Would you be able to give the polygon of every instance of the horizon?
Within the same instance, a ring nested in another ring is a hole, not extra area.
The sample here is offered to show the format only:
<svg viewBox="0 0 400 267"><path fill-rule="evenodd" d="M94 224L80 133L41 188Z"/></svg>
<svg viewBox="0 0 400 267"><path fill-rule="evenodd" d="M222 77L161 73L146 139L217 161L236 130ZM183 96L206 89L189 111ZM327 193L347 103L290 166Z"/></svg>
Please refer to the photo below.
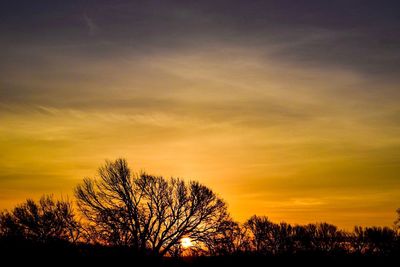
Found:
<svg viewBox="0 0 400 267"><path fill-rule="evenodd" d="M72 197L74 188L85 177L94 177L105 159L126 158L134 171L198 181L208 186L227 202L232 218L242 223L253 215L264 215L274 222L284 221L293 224L328 222L346 230L352 230L354 226L393 226L400 203L400 60L400 18L396 12L400 7L397 1L378 3L374 1L334 1L327 3L311 0L300 3L288 1L200 1L170 1L166 4L156 1L116 1L112 3L102 1L4 1L0 10L0 57L0 209L10 209L27 198L37 199L43 194Z"/></svg>

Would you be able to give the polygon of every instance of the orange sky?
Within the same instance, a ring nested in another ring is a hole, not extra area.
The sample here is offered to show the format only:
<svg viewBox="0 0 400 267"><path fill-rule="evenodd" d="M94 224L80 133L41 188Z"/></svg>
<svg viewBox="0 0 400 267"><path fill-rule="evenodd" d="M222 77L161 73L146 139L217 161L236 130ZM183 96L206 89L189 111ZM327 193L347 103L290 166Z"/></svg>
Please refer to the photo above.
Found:
<svg viewBox="0 0 400 267"><path fill-rule="evenodd" d="M0 208L9 208L28 197L38 197L44 193L71 197L74 186L87 176L93 176L105 159L126 158L134 171L144 170L152 174L199 180L209 186L227 201L233 218L242 222L254 214L265 215L277 222L305 223L327 221L349 230L355 225L392 225L396 217L395 210L400 207L400 143L398 78L389 72L391 54L383 48L369 60L368 71L353 51L358 51L361 43L366 51L372 51L367 42L353 41L354 33L322 26L315 21L312 27L301 24L301 28L290 28L278 33L272 28L254 30L244 37L246 30L233 34L230 23L213 33L207 22L186 10L170 15L177 20L192 18L206 24L197 29L199 37L173 24L174 39L156 32L153 39L147 36L139 40L144 47L122 42L129 39L130 28L124 28L124 35L114 36L112 31L123 26L105 23L107 13L83 12L62 19L77 19L85 37L76 37L74 31L63 24L39 37L28 32L9 32L0 48L7 64L1 66L0 119ZM305 48L318 44L331 47L332 41L340 50L336 60L321 59L327 50L311 52ZM318 62L289 57L290 52L302 58L307 53ZM340 53L355 54L350 64ZM241 37L233 42L231 35Z"/></svg>

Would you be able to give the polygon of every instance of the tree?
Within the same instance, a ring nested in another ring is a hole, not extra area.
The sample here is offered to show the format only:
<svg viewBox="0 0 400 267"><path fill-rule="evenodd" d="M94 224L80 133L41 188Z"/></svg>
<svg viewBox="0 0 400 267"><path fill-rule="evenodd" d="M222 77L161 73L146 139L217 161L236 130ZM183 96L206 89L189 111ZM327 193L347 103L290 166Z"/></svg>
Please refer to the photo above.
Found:
<svg viewBox="0 0 400 267"><path fill-rule="evenodd" d="M0 215L0 233L3 237L12 238L21 238L42 243L55 240L62 240L72 242L78 241L79 235L79 224L75 217L71 202L62 200L54 200L52 196L42 196L38 203L30 199L14 208L12 212L3 211Z"/></svg>
<svg viewBox="0 0 400 267"><path fill-rule="evenodd" d="M394 230L387 227L367 227L364 229L364 233L367 244L367 248L366 252L374 254L390 254L392 250L396 248L396 233Z"/></svg>
<svg viewBox="0 0 400 267"><path fill-rule="evenodd" d="M191 182L187 183L177 178L166 179L162 177L149 175L145 173L133 175L124 159L118 159L113 162L107 161L105 165L99 169L99 177L95 179L84 179L83 183L77 187L75 193L80 210L88 221L97 241L103 243L111 245L121 245L128 246L142 253L149 252L154 255L162 256L168 253L179 244L182 237L189 237L195 243L200 244L206 241L208 237L218 231L221 225L228 217L226 205L213 191L197 182Z"/></svg>
<svg viewBox="0 0 400 267"><path fill-rule="evenodd" d="M272 250L274 254L293 253L295 244L294 241L294 227L287 223L283 222L279 223L281 224L275 224L272 228L272 242L271 242L273 245Z"/></svg>
<svg viewBox="0 0 400 267"><path fill-rule="evenodd" d="M310 233L313 237L313 242L316 250L318 250L329 253L335 251L341 250L342 240L344 236L342 232L338 230L336 226L331 224L325 223L318 223L313 227L309 227Z"/></svg>
<svg viewBox="0 0 400 267"><path fill-rule="evenodd" d="M337 252L344 249L344 244L345 236L344 232L338 230L336 226L331 224L325 223L318 223L316 224L309 224L305 226L298 226L294 228L295 233L295 237L297 250L308 251L318 251L326 253L330 253Z"/></svg>
<svg viewBox="0 0 400 267"><path fill-rule="evenodd" d="M209 236L209 240L206 244L210 255L236 255L250 251L250 239L246 228L241 226L240 224L231 220L227 220L221 224L221 228L218 232L213 235Z"/></svg>
<svg viewBox="0 0 400 267"><path fill-rule="evenodd" d="M397 212L397 216L398 216L395 222L394 223L397 230L399 230L400 228L400 208L399 208L395 211Z"/></svg>
<svg viewBox="0 0 400 267"><path fill-rule="evenodd" d="M273 239L272 238L272 234L274 226L275 226L267 217L254 215L246 222L244 226L248 229L251 236L251 241L253 248L257 253L261 253L263 254L267 253L271 253L272 243Z"/></svg>

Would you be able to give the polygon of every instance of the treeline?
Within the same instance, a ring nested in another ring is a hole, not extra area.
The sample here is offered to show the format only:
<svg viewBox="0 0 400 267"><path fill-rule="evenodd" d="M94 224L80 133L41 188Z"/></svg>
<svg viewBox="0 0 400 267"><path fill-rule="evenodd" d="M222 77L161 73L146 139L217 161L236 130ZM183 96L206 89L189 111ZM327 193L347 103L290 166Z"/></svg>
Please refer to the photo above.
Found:
<svg viewBox="0 0 400 267"><path fill-rule="evenodd" d="M319 223L304 225L293 225L283 222L278 224L269 221L267 217L254 215L243 225L229 221L230 226L215 240L214 247L210 251L215 255L249 254L264 255L291 255L296 254L341 255L349 254L356 255L393 255L400 252L400 235L397 230L386 227L355 227L354 232L347 232L339 229L334 225L326 223Z"/></svg>
<svg viewBox="0 0 400 267"><path fill-rule="evenodd" d="M175 178L168 179L143 173L133 175L124 159L119 159L113 162L108 162L100 168L98 177L94 179L85 179L75 190L76 202L79 212L75 212L71 200L56 200L51 196L44 196L37 202L30 199L11 210L0 213L0 241L1 251L27 249L37 252L46 249L58 254L89 255L113 255L117 254L161 257L166 256L260 256L313 255L339 256L343 255L374 256L391 256L400 254L400 234L397 227L357 227L351 232L342 231L332 224L320 223L304 225L293 225L286 223L273 223L267 217L254 215L242 224L233 221L227 211L226 203L207 187L197 182L188 182ZM182 238L190 238L190 246L181 243Z"/></svg>

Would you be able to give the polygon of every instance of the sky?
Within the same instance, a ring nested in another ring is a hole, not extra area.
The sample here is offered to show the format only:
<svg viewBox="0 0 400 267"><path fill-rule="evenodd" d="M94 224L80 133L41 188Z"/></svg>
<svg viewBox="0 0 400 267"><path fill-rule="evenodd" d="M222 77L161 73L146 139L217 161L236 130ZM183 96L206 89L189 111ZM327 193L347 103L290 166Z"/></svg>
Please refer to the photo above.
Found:
<svg viewBox="0 0 400 267"><path fill-rule="evenodd" d="M88 1L18 1L3 0L0 7L0 209L8 209L29 197L36 198L45 193L51 193L58 197L73 197L73 189L85 177L93 177L106 159L126 158L134 171L199 181L210 187L225 200L234 219L243 222L253 214L265 215L275 222L283 221L298 224L326 221L351 230L354 225L371 226L392 226L400 203L400 17L400 3L396 1L318 1L314 0L246 1Z"/></svg>

